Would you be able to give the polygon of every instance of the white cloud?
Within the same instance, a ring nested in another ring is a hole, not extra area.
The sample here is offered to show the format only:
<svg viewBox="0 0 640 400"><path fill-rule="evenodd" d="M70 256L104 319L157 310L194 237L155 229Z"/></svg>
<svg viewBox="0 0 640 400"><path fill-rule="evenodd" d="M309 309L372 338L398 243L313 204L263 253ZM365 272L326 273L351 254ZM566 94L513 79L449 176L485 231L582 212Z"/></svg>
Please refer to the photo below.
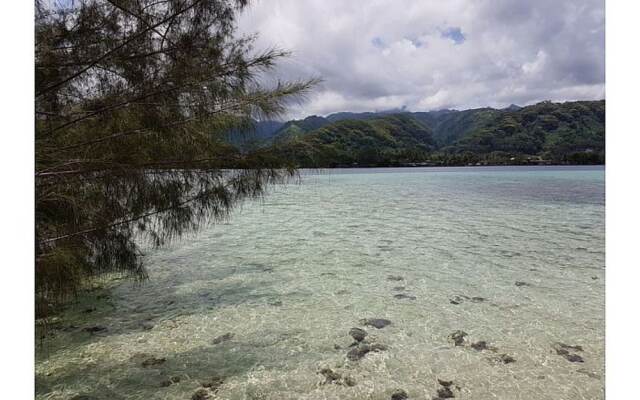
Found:
<svg viewBox="0 0 640 400"><path fill-rule="evenodd" d="M376 0L357 2L337 0L262 0L253 2L240 18L239 29L242 33L260 33L255 48L280 47L293 51L293 56L278 68L277 77L290 79L318 76L325 80L303 106L291 110L295 117L341 111L363 111L405 107L417 111L446 107L459 108L486 106L502 107L512 103L526 104L545 99L557 101L602 98L604 94L604 5L602 0L456 0L440 1Z"/></svg>

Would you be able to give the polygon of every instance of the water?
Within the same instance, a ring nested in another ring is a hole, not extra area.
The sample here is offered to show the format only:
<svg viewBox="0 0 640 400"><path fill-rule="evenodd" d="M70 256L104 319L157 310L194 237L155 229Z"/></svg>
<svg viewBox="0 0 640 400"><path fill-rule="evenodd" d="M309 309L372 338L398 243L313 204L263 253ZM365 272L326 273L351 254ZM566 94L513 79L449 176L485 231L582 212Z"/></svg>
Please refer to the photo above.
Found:
<svg viewBox="0 0 640 400"><path fill-rule="evenodd" d="M481 168L341 170L304 176L303 184L279 187L262 202L247 203L227 224L214 226L148 256L149 281L145 284L121 283L110 292L109 299L92 301L97 310L86 314L87 304L73 306L62 318L68 331L58 330L47 342L47 351L39 350L36 362L36 394L38 399L65 399L82 394L100 399L189 399L203 383L215 376L225 377L215 396L222 399L389 399L395 389L404 389L412 399L431 399L439 387L437 378L455 381L456 399L604 399L604 169L599 167ZM386 351L370 353L357 362L345 358L351 342L348 332L353 326L368 330L368 340L389 346ZM582 346L583 363L572 363L554 351L557 342ZM355 381L355 386L325 384L320 369L328 368ZM360 325L359 320L374 317L391 319L392 324L380 330ZM455 346L446 337L458 329L468 333L466 346ZM166 362L145 368L140 361L151 356L166 358ZM476 351L467 344L482 340L498 350ZM78 328L104 325L108 330L92 335ZM176 375L181 381L164 388L161 382ZM517 361L506 364L496 359L505 353ZM231 332L231 339L214 344L214 338ZM416 300L394 298L402 292ZM515 286L517 280L529 285Z"/></svg>

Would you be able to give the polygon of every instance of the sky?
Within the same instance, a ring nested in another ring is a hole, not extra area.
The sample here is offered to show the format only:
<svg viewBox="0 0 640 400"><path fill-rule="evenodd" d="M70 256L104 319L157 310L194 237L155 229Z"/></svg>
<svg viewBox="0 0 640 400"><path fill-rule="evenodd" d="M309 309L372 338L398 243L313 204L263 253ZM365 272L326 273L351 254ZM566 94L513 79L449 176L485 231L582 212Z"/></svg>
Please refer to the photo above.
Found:
<svg viewBox="0 0 640 400"><path fill-rule="evenodd" d="M241 14L238 27L241 34L258 34L255 46L256 50L275 47L291 51L292 55L278 64L270 79L290 80L317 77L323 80L308 97L304 104L292 106L289 118L299 118L309 115L325 115L340 111L379 111L403 108L412 111L473 108L487 106L501 108L511 104L526 105L545 100L558 101L603 99L605 95L604 0L369 0L365 2L337 0L255 0Z"/></svg>

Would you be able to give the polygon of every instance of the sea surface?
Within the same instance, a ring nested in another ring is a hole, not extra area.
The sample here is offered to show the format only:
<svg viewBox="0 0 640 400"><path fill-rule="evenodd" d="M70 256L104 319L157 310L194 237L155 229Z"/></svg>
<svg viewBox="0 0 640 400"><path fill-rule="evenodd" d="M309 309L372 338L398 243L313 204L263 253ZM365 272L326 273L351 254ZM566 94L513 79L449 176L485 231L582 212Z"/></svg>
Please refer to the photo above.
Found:
<svg viewBox="0 0 640 400"><path fill-rule="evenodd" d="M141 285L123 280L108 291L89 294L62 315L58 327L38 346L36 360L36 398L44 399L190 399L205 383L210 398L255 400L314 399L390 399L395 390L403 389L411 399L433 399L443 387L437 380L454 381L449 390L458 399L604 399L605 184L603 167L467 167L463 168L353 169L304 172L301 183L275 187L263 201L246 202L227 223L208 227L165 248L149 252L146 262L150 279ZM355 361L346 355L366 345L353 346L349 331L355 327L364 329L371 351ZM387 319L392 323L381 329L364 325L362 319ZM466 333L457 347L449 335L459 330ZM92 326L103 330L92 333L82 330Z"/></svg>

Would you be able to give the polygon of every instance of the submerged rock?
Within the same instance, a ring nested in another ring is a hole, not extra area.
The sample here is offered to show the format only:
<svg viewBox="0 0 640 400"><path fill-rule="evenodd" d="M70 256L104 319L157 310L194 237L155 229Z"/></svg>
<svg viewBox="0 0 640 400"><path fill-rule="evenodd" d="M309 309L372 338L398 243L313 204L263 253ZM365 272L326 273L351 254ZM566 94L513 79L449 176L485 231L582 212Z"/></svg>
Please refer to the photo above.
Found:
<svg viewBox="0 0 640 400"><path fill-rule="evenodd" d="M358 328L354 328L350 329L349 334L352 338L358 342L359 342L363 341L368 334L365 330Z"/></svg>
<svg viewBox="0 0 640 400"><path fill-rule="evenodd" d="M401 291L405 290L405 286L395 286L397 287L393 287L392 290L397 291Z"/></svg>
<svg viewBox="0 0 640 400"><path fill-rule="evenodd" d="M343 376L339 373L336 372L329 368L323 368L318 372L325 377L325 381L321 384L335 384L349 386L355 386L356 384L355 380L349 376Z"/></svg>
<svg viewBox="0 0 640 400"><path fill-rule="evenodd" d="M488 350L487 342L485 341L479 341L470 345L473 349L474 349L478 351Z"/></svg>
<svg viewBox="0 0 640 400"><path fill-rule="evenodd" d="M141 363L142 366L146 368L147 367L154 366L162 364L166 362L166 358L157 358L152 356L148 358Z"/></svg>
<svg viewBox="0 0 640 400"><path fill-rule="evenodd" d="M351 349L347 354L347 359L351 361L357 361L364 357L364 356L370 352L378 352L382 351L387 350L387 346L380 344L372 344L370 345L368 344L361 343Z"/></svg>
<svg viewBox="0 0 640 400"><path fill-rule="evenodd" d="M213 339L212 342L214 344L218 344L227 341L231 340L234 336L234 334L230 332L229 332L227 333L226 333Z"/></svg>
<svg viewBox="0 0 640 400"><path fill-rule="evenodd" d="M438 382L441 386L446 387L450 387L453 383L453 381L447 381L439 379L437 379Z"/></svg>
<svg viewBox="0 0 640 400"><path fill-rule="evenodd" d="M366 326L370 326L374 327L378 329L381 329L393 323L389 320L380 318L373 318L371 319L364 319L360 320L360 323Z"/></svg>
<svg viewBox="0 0 640 400"><path fill-rule="evenodd" d="M454 398L455 397L453 393L449 387L442 387L437 390L437 398L440 399Z"/></svg>
<svg viewBox="0 0 640 400"><path fill-rule="evenodd" d="M499 361L500 361L505 364L507 364L512 363L516 361L512 356L505 354L501 354L499 357Z"/></svg>
<svg viewBox="0 0 640 400"><path fill-rule="evenodd" d="M200 388L202 389L199 389L192 395L191 399L194 400L205 400L210 398L209 393L206 389Z"/></svg>
<svg viewBox="0 0 640 400"><path fill-rule="evenodd" d="M571 362L581 363L585 360L579 355L570 353L569 349L570 350L577 351L583 351L583 349L580 345L573 346L562 343L557 343L553 346L557 354L563 357L567 360Z"/></svg>
<svg viewBox="0 0 640 400"><path fill-rule="evenodd" d="M448 336L448 339L454 342L455 346L460 346L464 345L466 335L467 336L469 335L465 332L460 330L457 330Z"/></svg>
<svg viewBox="0 0 640 400"><path fill-rule="evenodd" d="M90 327L87 327L83 329L83 330L92 334L100 332L103 332L107 330L107 328L103 326L94 326Z"/></svg>
<svg viewBox="0 0 640 400"><path fill-rule="evenodd" d="M395 297L393 298L399 299L403 299L416 300L416 297L411 295L403 294L397 294L393 296Z"/></svg>
<svg viewBox="0 0 640 400"><path fill-rule="evenodd" d="M519 287L526 286L530 286L532 285L528 283L523 281L517 281L516 280L515 285Z"/></svg>
<svg viewBox="0 0 640 400"><path fill-rule="evenodd" d="M207 388L213 391L217 391L217 390L224 382L224 378L216 376L214 376L209 380L205 382L201 382L201 385L205 388Z"/></svg>
<svg viewBox="0 0 640 400"><path fill-rule="evenodd" d="M477 303L486 301L486 299L482 297L472 297L471 300L472 302Z"/></svg>
<svg viewBox="0 0 640 400"><path fill-rule="evenodd" d="M391 396L391 400L405 400L409 398L409 397L406 391L402 389L398 389L394 391Z"/></svg>
<svg viewBox="0 0 640 400"><path fill-rule="evenodd" d="M179 383L181 380L182 379L178 376L174 376L162 381L160 384L161 387L167 387L175 383Z"/></svg>
<svg viewBox="0 0 640 400"><path fill-rule="evenodd" d="M387 280L394 281L400 281L404 280L404 277L395 275L388 275Z"/></svg>

